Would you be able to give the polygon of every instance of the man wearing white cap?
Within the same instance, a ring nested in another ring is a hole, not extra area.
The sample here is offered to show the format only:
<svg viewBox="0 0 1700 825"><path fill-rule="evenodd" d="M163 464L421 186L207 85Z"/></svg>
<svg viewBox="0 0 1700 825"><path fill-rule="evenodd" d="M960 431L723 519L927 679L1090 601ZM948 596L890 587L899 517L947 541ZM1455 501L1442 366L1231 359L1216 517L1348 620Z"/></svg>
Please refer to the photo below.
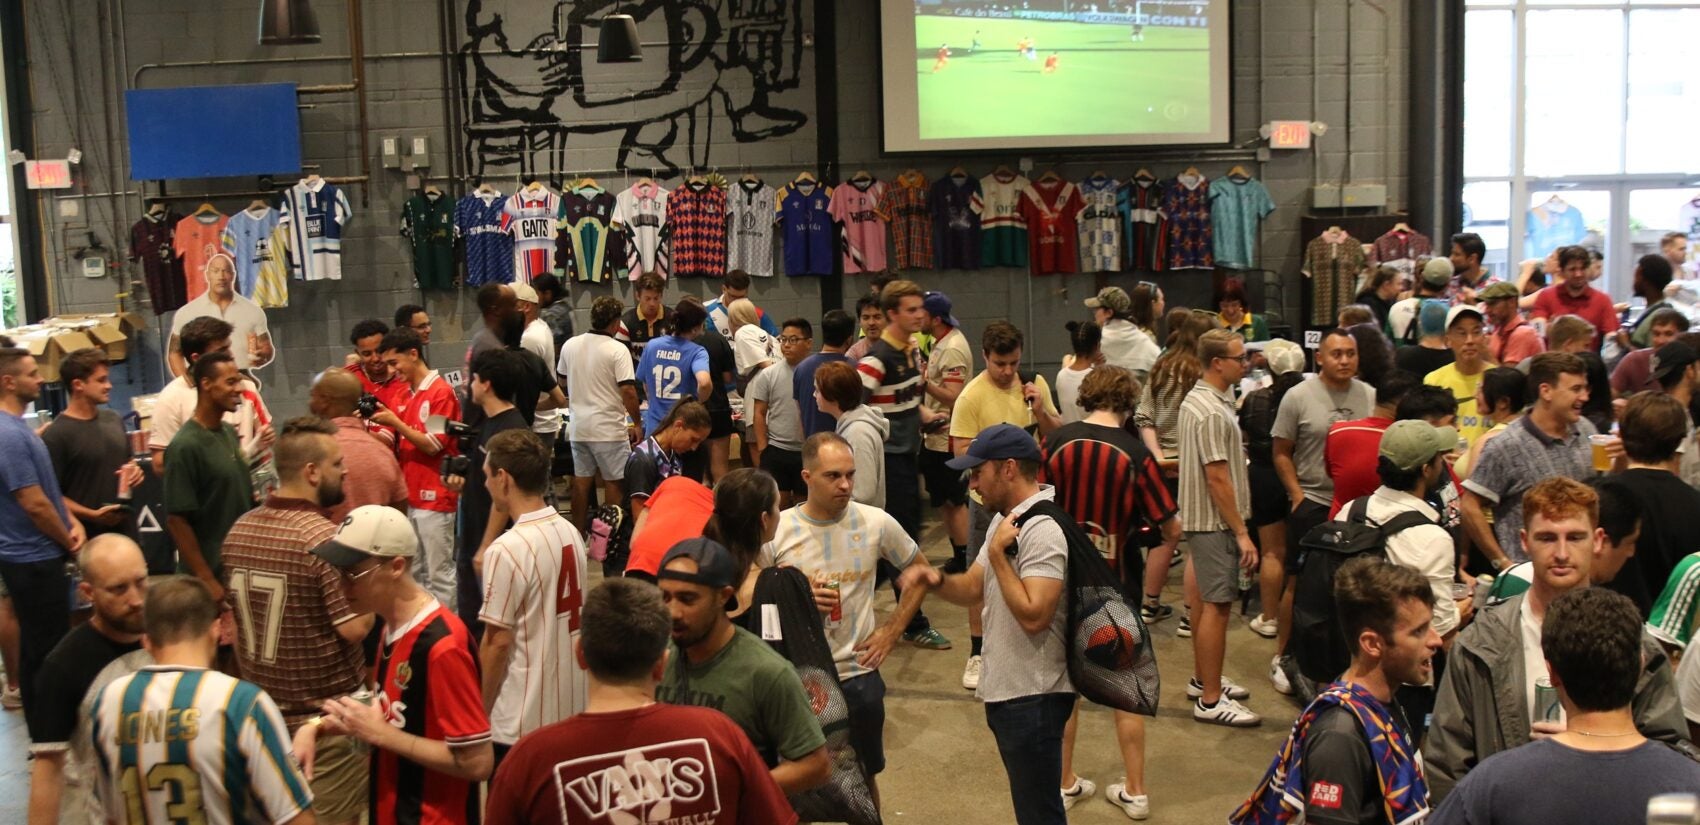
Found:
<svg viewBox="0 0 1700 825"><path fill-rule="evenodd" d="M521 349L536 355L544 365L551 367L557 363L558 355L553 331L540 315L542 301L531 283L515 283L513 287L517 308L526 323L521 338ZM556 438L561 428L561 409L550 391L556 383L552 380L543 388L533 416L532 429L543 443L552 465ZM553 501L552 484L548 500Z"/></svg>
<svg viewBox="0 0 1700 825"><path fill-rule="evenodd" d="M1482 312L1473 305L1459 304L1448 311L1446 325L1446 340L1454 356L1454 362L1429 373L1423 383L1449 390L1458 402L1457 429L1466 441L1472 442L1492 425L1477 410L1477 393L1483 376L1491 364L1486 360L1487 336Z"/></svg>

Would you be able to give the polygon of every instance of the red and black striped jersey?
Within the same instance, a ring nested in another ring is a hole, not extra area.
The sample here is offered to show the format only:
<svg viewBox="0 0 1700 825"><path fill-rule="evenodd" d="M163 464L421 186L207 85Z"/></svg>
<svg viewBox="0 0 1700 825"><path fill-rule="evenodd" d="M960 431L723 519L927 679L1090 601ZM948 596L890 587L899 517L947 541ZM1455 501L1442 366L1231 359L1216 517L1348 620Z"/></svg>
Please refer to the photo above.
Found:
<svg viewBox="0 0 1700 825"><path fill-rule="evenodd" d="M1052 433L1046 442L1046 460L1040 478L1055 487L1057 501L1098 544L1112 566L1119 563L1121 552L1130 542L1141 523L1157 526L1178 514L1178 507L1163 478L1160 466L1140 441L1124 429L1081 421L1064 425Z"/></svg>

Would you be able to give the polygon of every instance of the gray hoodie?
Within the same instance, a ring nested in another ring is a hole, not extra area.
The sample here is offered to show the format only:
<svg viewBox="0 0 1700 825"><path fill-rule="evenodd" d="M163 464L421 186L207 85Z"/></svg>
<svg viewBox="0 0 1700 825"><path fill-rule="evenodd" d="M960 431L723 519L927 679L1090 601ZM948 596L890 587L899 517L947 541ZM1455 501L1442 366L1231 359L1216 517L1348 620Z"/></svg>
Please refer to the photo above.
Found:
<svg viewBox="0 0 1700 825"><path fill-rule="evenodd" d="M839 416L837 420L836 432L850 444L855 460L856 473L854 478L853 501L883 509L885 505L884 444L890 434L890 425L883 413L869 405L864 404Z"/></svg>

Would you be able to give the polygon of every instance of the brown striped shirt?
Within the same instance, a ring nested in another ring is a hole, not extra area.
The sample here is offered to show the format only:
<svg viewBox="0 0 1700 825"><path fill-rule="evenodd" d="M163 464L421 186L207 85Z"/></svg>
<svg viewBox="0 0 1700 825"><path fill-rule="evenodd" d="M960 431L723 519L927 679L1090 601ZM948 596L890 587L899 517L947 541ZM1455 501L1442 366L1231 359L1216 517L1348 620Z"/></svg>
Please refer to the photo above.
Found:
<svg viewBox="0 0 1700 825"><path fill-rule="evenodd" d="M1228 524L1211 499L1205 473L1205 465L1217 462L1226 462L1235 493L1236 508L1242 520L1250 515L1250 500L1245 455L1231 395L1201 379L1183 400L1178 415L1179 441L1179 503L1183 529L1188 532L1222 531L1228 529Z"/></svg>

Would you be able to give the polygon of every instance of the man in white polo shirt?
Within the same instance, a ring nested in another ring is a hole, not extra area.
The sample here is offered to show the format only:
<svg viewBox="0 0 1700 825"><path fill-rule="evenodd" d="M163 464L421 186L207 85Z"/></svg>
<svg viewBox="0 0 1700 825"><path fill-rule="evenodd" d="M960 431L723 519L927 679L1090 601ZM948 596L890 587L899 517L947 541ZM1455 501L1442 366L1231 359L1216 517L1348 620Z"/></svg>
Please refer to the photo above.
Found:
<svg viewBox="0 0 1700 825"><path fill-rule="evenodd" d="M174 314L168 351L168 362L173 375L182 376L189 366L179 347L179 337L188 322L200 317L217 317L232 325L230 351L239 369L246 370L261 368L270 364L275 354L264 311L256 304L235 291L235 264L227 254L217 254L210 259L205 270L209 288L202 295L179 308Z"/></svg>
<svg viewBox="0 0 1700 825"><path fill-rule="evenodd" d="M642 437L636 374L626 345L616 338L621 328L622 303L612 296L600 296L592 303L591 330L571 338L563 345L555 369L572 407L568 427L573 459L572 513L575 524L581 531L586 530L595 476L600 469L606 488L605 502L624 502L625 467L633 444Z"/></svg>

